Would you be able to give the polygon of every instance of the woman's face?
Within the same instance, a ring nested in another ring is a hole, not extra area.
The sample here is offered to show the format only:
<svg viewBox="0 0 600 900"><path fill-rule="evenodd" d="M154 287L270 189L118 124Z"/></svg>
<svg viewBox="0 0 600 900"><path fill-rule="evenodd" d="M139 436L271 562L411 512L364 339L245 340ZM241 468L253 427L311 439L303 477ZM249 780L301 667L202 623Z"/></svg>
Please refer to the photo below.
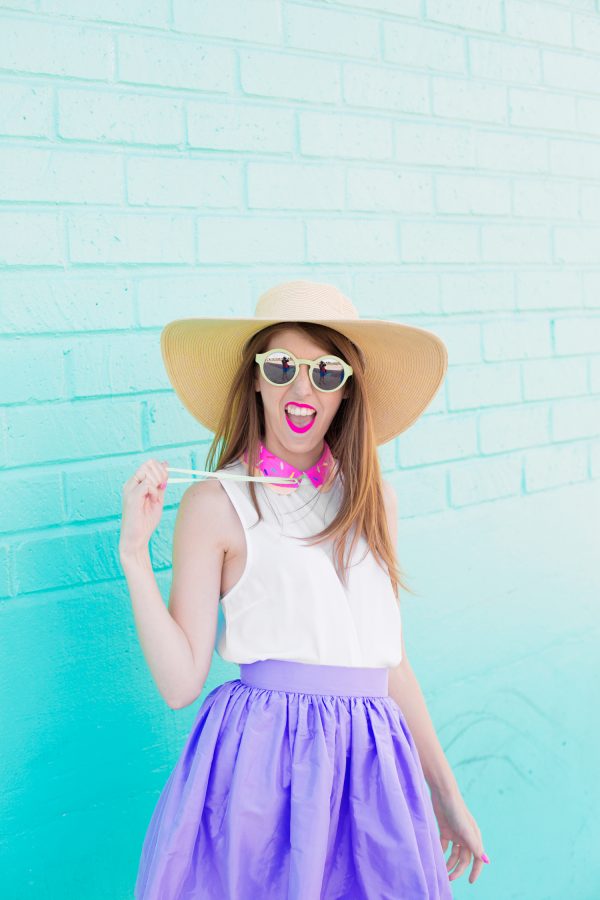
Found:
<svg viewBox="0 0 600 900"><path fill-rule="evenodd" d="M322 450L324 437L339 407L343 397L347 395L348 382L340 389L326 393L316 388L306 365L301 363L299 373L291 384L282 386L272 385L262 375L259 367L256 363L255 389L261 393L264 409L266 433L263 440L268 449L300 468L306 469L318 459ZM288 350L297 357L313 360L329 351L306 335L293 329L283 329L271 336L266 350L277 348ZM293 403L303 404L316 410L316 416L299 419L295 426L293 416L290 424L286 415L286 406ZM312 421L312 426L305 430L306 425ZM297 432L296 427L303 429Z"/></svg>

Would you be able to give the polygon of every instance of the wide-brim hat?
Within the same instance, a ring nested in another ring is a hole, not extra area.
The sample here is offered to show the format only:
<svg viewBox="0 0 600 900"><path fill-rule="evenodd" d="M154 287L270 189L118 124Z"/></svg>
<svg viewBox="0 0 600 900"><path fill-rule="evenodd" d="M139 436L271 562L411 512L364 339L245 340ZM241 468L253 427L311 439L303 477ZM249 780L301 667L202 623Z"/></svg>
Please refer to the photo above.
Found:
<svg viewBox="0 0 600 900"><path fill-rule="evenodd" d="M307 280L297 280L277 284L258 298L254 317L198 317L173 320L164 326L160 338L161 352L168 377L184 407L206 428L215 433L236 372L241 362L244 344L261 329L276 323L309 322L328 326L343 334L358 346L366 365L364 378L378 446L386 443L409 428L430 404L443 381L448 365L447 347L437 335L426 329L391 320L361 319L352 301L333 285Z"/></svg>

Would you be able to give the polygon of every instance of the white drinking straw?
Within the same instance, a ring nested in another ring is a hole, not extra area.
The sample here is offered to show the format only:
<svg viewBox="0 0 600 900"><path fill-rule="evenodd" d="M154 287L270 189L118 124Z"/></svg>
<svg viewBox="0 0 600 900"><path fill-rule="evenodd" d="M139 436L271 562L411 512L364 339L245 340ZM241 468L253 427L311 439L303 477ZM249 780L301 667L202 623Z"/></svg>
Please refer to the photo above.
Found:
<svg viewBox="0 0 600 900"><path fill-rule="evenodd" d="M191 469L179 468L167 466L169 472L175 472L184 473L208 477L222 478L236 480L254 481L280 484L285 483L292 485L300 483L301 479L283 476L259 476L243 475L235 473L213 472ZM197 478L172 478L168 476L168 483L181 483L194 482L198 480Z"/></svg>

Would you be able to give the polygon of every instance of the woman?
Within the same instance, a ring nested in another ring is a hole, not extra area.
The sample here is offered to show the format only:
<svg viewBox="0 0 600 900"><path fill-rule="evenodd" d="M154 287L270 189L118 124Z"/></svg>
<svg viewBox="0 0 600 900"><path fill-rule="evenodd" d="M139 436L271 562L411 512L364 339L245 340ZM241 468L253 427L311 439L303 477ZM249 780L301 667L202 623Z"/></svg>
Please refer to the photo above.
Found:
<svg viewBox="0 0 600 900"><path fill-rule="evenodd" d="M259 298L254 319L179 319L164 328L160 343L169 378L186 408L215 435L203 475L217 474L187 488L179 506L173 545L173 578L168 610L162 601L150 564L148 542L161 517L170 469L166 461L148 460L125 485L120 550L142 647L161 694L174 709L193 703L204 687L215 647L222 658L240 664L240 677L218 686L204 698L180 757L160 795L145 835L135 889L136 900L187 898L287 900L452 898L449 881L461 874L475 856L469 881L475 882L486 859L478 826L466 807L438 741L404 647L398 592L404 585L395 559L396 511L394 490L381 476L376 447L407 429L427 407L441 384L447 367L447 349L433 333L395 322L361 320L351 301L332 285L297 280L276 286ZM224 625L219 631L217 618L220 603ZM453 848L447 863L443 854L452 840Z"/></svg>

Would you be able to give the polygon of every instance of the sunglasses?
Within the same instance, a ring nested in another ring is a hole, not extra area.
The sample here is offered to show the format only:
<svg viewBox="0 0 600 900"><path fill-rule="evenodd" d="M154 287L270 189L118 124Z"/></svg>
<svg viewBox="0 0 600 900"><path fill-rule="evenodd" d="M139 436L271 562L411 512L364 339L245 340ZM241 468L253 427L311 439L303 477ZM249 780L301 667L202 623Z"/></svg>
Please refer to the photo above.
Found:
<svg viewBox="0 0 600 900"><path fill-rule="evenodd" d="M285 386L291 384L299 373L301 364L307 364L313 385L316 389L325 392L332 392L340 389L353 373L352 367L339 357L331 354L326 354L314 360L303 359L295 357L293 353L281 348L275 348L262 353L257 353L255 358L266 381L277 386Z"/></svg>

